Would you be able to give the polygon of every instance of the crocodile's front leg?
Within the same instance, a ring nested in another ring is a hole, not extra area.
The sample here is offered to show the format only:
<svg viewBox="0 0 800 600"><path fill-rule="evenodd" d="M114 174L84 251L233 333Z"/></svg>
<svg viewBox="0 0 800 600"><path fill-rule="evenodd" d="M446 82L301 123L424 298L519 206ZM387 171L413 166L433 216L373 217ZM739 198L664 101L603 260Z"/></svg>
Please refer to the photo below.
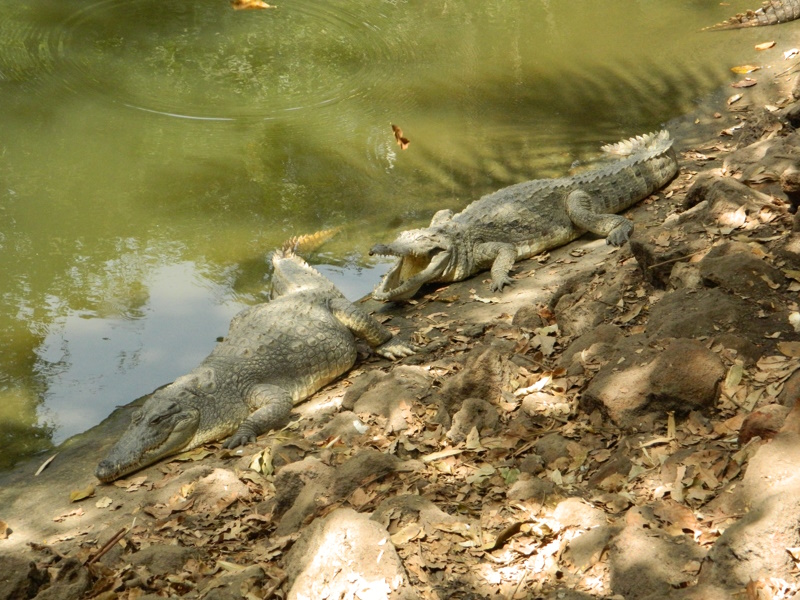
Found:
<svg viewBox="0 0 800 600"><path fill-rule="evenodd" d="M606 213L601 213L596 210L591 195L581 190L574 190L566 198L566 211L570 219L576 227L606 237L607 243L619 247L629 240L633 230L633 223L623 216Z"/></svg>
<svg viewBox="0 0 800 600"><path fill-rule="evenodd" d="M414 354L416 349L394 338L392 333L385 327L362 309L343 298L331 300L331 310L336 319L346 327L356 336L366 341L378 355L394 360Z"/></svg>
<svg viewBox="0 0 800 600"><path fill-rule="evenodd" d="M255 442L258 436L273 429L279 429L288 423L293 402L290 394L284 389L274 385L266 384L261 384L253 387L246 396L245 400L250 407L259 407L244 420L235 433L228 438L224 444L224 448L233 448L251 442Z"/></svg>
<svg viewBox="0 0 800 600"><path fill-rule="evenodd" d="M475 263L488 265L491 264L491 273L492 281L489 288L493 291L501 291L505 285L510 285L514 280L508 275L517 259L517 253L516 248L513 244L500 242L485 242L477 245L475 249Z"/></svg>

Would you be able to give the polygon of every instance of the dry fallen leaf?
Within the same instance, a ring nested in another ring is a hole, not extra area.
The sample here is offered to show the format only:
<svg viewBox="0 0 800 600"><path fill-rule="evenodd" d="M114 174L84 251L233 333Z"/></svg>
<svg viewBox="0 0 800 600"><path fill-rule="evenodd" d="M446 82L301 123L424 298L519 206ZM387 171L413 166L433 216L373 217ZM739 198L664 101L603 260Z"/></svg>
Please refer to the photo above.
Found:
<svg viewBox="0 0 800 600"><path fill-rule="evenodd" d="M472 294L469 299L486 304L498 303L497 302L497 300L493 298L487 298L479 296L476 294Z"/></svg>
<svg viewBox="0 0 800 600"><path fill-rule="evenodd" d="M739 66L731 67L731 71L738 74L745 74L753 72L758 70L762 67L751 65L743 65Z"/></svg>
<svg viewBox="0 0 800 600"><path fill-rule="evenodd" d="M88 498L94 495L95 491L94 485L90 484L83 489L79 490L74 490L70 492L70 502L76 502Z"/></svg>
<svg viewBox="0 0 800 600"><path fill-rule="evenodd" d="M174 456L171 460L183 462L188 461L200 461L213 454L214 452L201 447L199 447L192 450L186 451Z"/></svg>
<svg viewBox="0 0 800 600"><path fill-rule="evenodd" d="M272 475L274 471L272 451L272 448L268 446L261 452L254 455L251 460L249 467L252 470L260 473L268 477Z"/></svg>
<svg viewBox="0 0 800 600"><path fill-rule="evenodd" d="M232 573L239 573L245 569L246 567L227 561L222 560L218 560L216 564L223 570Z"/></svg>
<svg viewBox="0 0 800 600"><path fill-rule="evenodd" d="M777 345L778 350L783 354L789 357L800 357L800 342L788 342L779 342Z"/></svg>
<svg viewBox="0 0 800 600"><path fill-rule="evenodd" d="M407 525L391 535L391 540L394 545L399 546L407 544L415 539L424 537L424 532L418 523L414 522Z"/></svg>
<svg viewBox="0 0 800 600"><path fill-rule="evenodd" d="M83 516L84 512L82 507L78 507L77 509L64 513L52 518L54 522L62 522L68 518L72 517L76 517Z"/></svg>
<svg viewBox="0 0 800 600"><path fill-rule="evenodd" d="M99 499L95 504L96 508L106 508L112 505L113 501L110 497L106 496L103 496L105 497Z"/></svg>
<svg viewBox="0 0 800 600"><path fill-rule="evenodd" d="M231 5L234 10L256 10L260 9L277 8L273 5L269 5L261 0L231 0Z"/></svg>
<svg viewBox="0 0 800 600"><path fill-rule="evenodd" d="M7 539L9 535L11 532L10 528L6 522L0 520L0 540L5 539Z"/></svg>
<svg viewBox="0 0 800 600"><path fill-rule="evenodd" d="M401 128L396 125L392 124L391 126L397 143L401 148L401 150L405 150L410 143L409 139L403 136L403 132Z"/></svg>
<svg viewBox="0 0 800 600"><path fill-rule="evenodd" d="M749 78L744 79L731 84L731 87L736 88L746 88L754 86L757 84L756 80Z"/></svg>
<svg viewBox="0 0 800 600"><path fill-rule="evenodd" d="M766 42L755 45L755 49L759 51L761 51L774 47L776 43L775 41L769 41L771 42Z"/></svg>
<svg viewBox="0 0 800 600"><path fill-rule="evenodd" d="M747 218L746 208L742 206L735 211L722 214L719 219L719 223L725 227L733 229L736 229L743 226L746 222Z"/></svg>
<svg viewBox="0 0 800 600"><path fill-rule="evenodd" d="M738 101L742 98L742 94L736 94L727 99L727 105L731 105Z"/></svg>

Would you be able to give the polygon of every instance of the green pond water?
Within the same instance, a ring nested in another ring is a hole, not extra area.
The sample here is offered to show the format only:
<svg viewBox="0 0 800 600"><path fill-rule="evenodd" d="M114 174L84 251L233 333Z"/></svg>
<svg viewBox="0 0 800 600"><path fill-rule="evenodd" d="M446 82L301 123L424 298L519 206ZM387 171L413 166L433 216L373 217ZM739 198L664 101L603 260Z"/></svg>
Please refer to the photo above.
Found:
<svg viewBox="0 0 800 600"><path fill-rule="evenodd" d="M309 258L354 299L374 288L388 264L368 257L367 249L400 229L424 224L438 208L460 209L478 196L519 180L564 175L573 164L592 160L601 144L654 129L692 108L731 80L730 66L752 58L752 43L770 39L771 32L699 33L699 29L749 6L745 1L722 7L710 1L597 0L275 0L275 10L234 11L225 0L0 0L0 449L0 469L97 424L113 410L188 371L209 352L238 309L263 300L269 273L266 255L289 236L340 226L343 232ZM402 152L392 137L391 123L400 125L412 144Z"/></svg>

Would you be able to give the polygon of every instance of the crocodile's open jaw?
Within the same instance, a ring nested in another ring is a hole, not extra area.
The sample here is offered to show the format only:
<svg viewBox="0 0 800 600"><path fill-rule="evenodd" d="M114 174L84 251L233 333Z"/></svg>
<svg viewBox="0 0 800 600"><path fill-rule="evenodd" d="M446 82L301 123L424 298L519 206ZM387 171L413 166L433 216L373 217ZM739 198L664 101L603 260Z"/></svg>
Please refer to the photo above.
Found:
<svg viewBox="0 0 800 600"><path fill-rule="evenodd" d="M372 294L375 299L383 301L398 301L411 299L423 285L440 277L450 262L451 252L443 248L438 248L422 255L411 253L400 255L397 262L384 277L379 285ZM370 254L392 255L397 256L390 246L378 245L371 250Z"/></svg>

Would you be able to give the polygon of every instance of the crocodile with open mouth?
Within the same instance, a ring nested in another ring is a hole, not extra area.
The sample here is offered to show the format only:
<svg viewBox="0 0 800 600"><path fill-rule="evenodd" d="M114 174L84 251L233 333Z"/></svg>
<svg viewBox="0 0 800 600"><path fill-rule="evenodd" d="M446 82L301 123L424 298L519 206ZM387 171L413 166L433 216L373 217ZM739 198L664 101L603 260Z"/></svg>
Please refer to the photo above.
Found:
<svg viewBox="0 0 800 600"><path fill-rule="evenodd" d="M497 291L513 281L508 275L515 262L568 243L587 231L604 236L609 244L619 246L628 241L634 226L627 218L614 214L628 208L667 184L677 174L678 164L669 133L663 130L602 147L606 153L622 157L608 165L565 178L532 180L507 187L476 200L458 214L443 209L434 215L429 227L402 232L392 243L375 245L369 253L399 257L372 294L376 300L399 301L411 299L426 283L460 281L491 268L491 289Z"/></svg>

